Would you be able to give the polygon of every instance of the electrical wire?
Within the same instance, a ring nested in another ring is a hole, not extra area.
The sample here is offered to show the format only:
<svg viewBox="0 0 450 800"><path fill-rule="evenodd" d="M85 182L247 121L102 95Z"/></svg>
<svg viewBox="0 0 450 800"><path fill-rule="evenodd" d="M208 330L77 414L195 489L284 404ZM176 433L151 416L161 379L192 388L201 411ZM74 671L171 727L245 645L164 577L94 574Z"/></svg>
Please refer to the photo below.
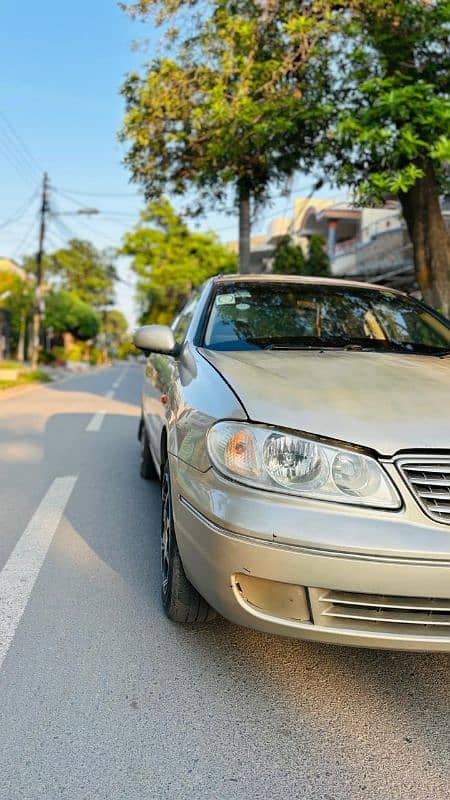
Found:
<svg viewBox="0 0 450 800"><path fill-rule="evenodd" d="M262 217L256 216L254 222L258 227L263 223L272 219L289 214L292 210L292 204L295 199L292 195L301 193L306 201L311 200L319 186L320 181L316 178L312 183L306 186L295 185L291 188L270 196L267 202L271 202L282 197L289 198L289 203L275 215L272 211ZM81 209L86 205L75 197L70 196L75 194L79 196L92 197L138 197L138 194L80 192L76 190L69 190L56 187L52 187L56 193ZM138 221L138 215L131 212L106 209L97 212L104 220L116 223L120 221L134 220ZM90 225L85 220L80 218L79 222L96 235L100 235L116 245L116 241L107 233ZM236 229L237 221L228 225L212 228L212 232L219 234Z"/></svg>
<svg viewBox="0 0 450 800"><path fill-rule="evenodd" d="M114 239L108 234L98 228L94 228L91 224L86 222L83 218L79 218L79 222L83 225L92 233L97 236L101 236L107 240L111 242L114 247L118 247L118 242Z"/></svg>
<svg viewBox="0 0 450 800"><path fill-rule="evenodd" d="M69 189L65 189L60 187L54 187L57 192L68 197L71 195L75 195L87 197L100 197L115 198L122 197L120 198L131 197L142 197L141 192L129 193L120 193L96 192L87 192L76 190Z"/></svg>
<svg viewBox="0 0 450 800"><path fill-rule="evenodd" d="M50 233L50 238L57 237L61 243L65 246L67 245L67 239L78 238L72 230L65 223L61 222L58 217L53 217L53 222L55 222L60 230L54 231L53 229ZM131 288L135 286L118 275L117 280ZM95 230L94 233L98 233ZM101 235L105 235L103 232ZM102 232L98 232L99 234Z"/></svg>
<svg viewBox="0 0 450 800"><path fill-rule="evenodd" d="M37 195L40 188L36 188L29 199L25 203L20 206L12 216L0 223L0 230L19 220L23 217L31 206Z"/></svg>
<svg viewBox="0 0 450 800"><path fill-rule="evenodd" d="M24 169L23 165L5 138L1 139L1 130L0 133L0 151L7 162L11 165L22 180L29 185L34 185L35 181L34 173L30 174Z"/></svg>
<svg viewBox="0 0 450 800"><path fill-rule="evenodd" d="M60 249L61 245L64 246L66 245L66 237L63 237L63 235L57 231L47 232L46 240L52 247L56 249Z"/></svg>
<svg viewBox="0 0 450 800"><path fill-rule="evenodd" d="M75 232L64 222L60 218L55 215L50 215L50 224L51 222L55 228L56 226L58 233L64 237L65 241L78 238Z"/></svg>
<svg viewBox="0 0 450 800"><path fill-rule="evenodd" d="M3 111L0 111L0 151L3 155L6 161L11 165L22 180L27 183L34 185L37 178L41 171L36 160L9 121Z"/></svg>
<svg viewBox="0 0 450 800"><path fill-rule="evenodd" d="M31 234L37 233L38 221L38 215L36 215L31 224L27 229L26 233L19 242L14 251L12 258L14 260L18 258L20 254L25 253L29 243L31 240Z"/></svg>
<svg viewBox="0 0 450 800"><path fill-rule="evenodd" d="M120 219L127 220L132 220L137 222L138 218L138 213L123 211L110 210L108 209L104 211L96 209L95 215L93 213L92 216L98 216L101 215L103 219L115 222ZM85 204L58 189L55 189L56 193L62 197L75 205L80 209L85 209Z"/></svg>
<svg viewBox="0 0 450 800"><path fill-rule="evenodd" d="M8 119L3 111L0 111L0 118L3 122L4 130L6 127L6 135L8 138L16 148L23 162L31 171L35 171L40 176L44 170L41 167L19 134Z"/></svg>

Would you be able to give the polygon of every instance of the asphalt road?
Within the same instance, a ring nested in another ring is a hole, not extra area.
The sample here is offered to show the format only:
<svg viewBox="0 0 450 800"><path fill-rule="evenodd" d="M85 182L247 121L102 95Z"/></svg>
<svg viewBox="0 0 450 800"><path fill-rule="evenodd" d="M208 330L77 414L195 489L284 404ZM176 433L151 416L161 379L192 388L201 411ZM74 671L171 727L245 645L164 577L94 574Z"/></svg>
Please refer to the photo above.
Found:
<svg viewBox="0 0 450 800"><path fill-rule="evenodd" d="M196 628L177 627L163 617L159 600L159 490L139 477L136 433L139 410L140 368L120 366L0 399L0 799L141 800L267 800L358 800L365 797L380 800L447 800L450 796L450 705L448 656L393 653L332 647L280 639L235 627L222 619Z"/></svg>

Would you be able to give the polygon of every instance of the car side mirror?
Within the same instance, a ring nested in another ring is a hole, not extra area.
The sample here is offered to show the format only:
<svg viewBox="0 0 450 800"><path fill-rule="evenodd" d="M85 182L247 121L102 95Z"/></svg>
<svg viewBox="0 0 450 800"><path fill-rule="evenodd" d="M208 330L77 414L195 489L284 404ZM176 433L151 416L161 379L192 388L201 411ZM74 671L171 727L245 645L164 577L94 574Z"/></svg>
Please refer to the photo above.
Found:
<svg viewBox="0 0 450 800"><path fill-rule="evenodd" d="M133 340L136 347L142 350L147 354L152 353L156 353L176 356L179 352L179 347L176 342L172 329L168 326L162 325L148 325L137 329L133 336Z"/></svg>

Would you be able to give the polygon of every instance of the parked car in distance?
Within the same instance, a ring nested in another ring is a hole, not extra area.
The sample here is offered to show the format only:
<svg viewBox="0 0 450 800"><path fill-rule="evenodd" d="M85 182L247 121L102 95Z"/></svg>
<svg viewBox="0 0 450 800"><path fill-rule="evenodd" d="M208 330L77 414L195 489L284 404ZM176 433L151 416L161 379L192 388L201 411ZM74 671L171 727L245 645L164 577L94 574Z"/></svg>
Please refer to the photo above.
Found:
<svg viewBox="0 0 450 800"><path fill-rule="evenodd" d="M214 278L190 299L171 327L150 325L135 332L134 343L147 355L139 431L142 477L162 480L161 563L162 603L169 618L178 622L205 621L217 612L238 624L295 638L347 645L428 651L450 651L450 322L423 304L393 289L350 281L278 276L230 276Z"/></svg>

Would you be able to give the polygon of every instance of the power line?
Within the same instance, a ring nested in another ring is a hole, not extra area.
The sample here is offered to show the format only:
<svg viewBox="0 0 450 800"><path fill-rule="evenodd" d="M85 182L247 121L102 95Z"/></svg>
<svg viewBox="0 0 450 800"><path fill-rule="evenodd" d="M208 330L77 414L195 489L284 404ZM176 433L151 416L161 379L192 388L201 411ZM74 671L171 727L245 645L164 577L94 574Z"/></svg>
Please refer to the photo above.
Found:
<svg viewBox="0 0 450 800"><path fill-rule="evenodd" d="M69 226L58 217L52 214L50 218L50 223L54 225L62 236L66 239L64 240L70 239L77 238L76 234L69 227Z"/></svg>
<svg viewBox="0 0 450 800"><path fill-rule="evenodd" d="M138 213L136 212L119 211L112 209L108 209L104 210L96 210L96 214L98 214L105 218L112 218L112 219L112 221L116 221L113 218L122 218L124 219L138 220ZM85 204L56 188L56 193L70 202L71 202L79 208L84 208Z"/></svg>
<svg viewBox="0 0 450 800"><path fill-rule="evenodd" d="M64 195L70 199L70 195L74 195L88 197L106 197L110 198L119 197L142 197L140 192L130 193L88 192L76 190L60 188L61 187L53 187L57 192Z"/></svg>
<svg viewBox="0 0 450 800"><path fill-rule="evenodd" d="M41 171L38 163L15 129L9 121L3 111L0 111L0 149L5 159L14 169L24 182L34 184Z"/></svg>
<svg viewBox="0 0 450 800"><path fill-rule="evenodd" d="M127 218L134 219L138 220L138 214L129 212L125 212L110 210L98 210L98 214L104 217L106 216L110 217Z"/></svg>
<svg viewBox="0 0 450 800"><path fill-rule="evenodd" d="M37 196L39 190L37 187L29 199L17 209L15 213L10 217L1 223L0 224L0 229L2 229L17 221L23 217L26 213L30 207Z"/></svg>
<svg viewBox="0 0 450 800"><path fill-rule="evenodd" d="M0 111L0 117L3 121L3 125L7 130L6 134L8 138L17 149L17 151L20 155L23 161L31 170L36 172L40 176L43 170L21 137L7 118L4 112Z"/></svg>
<svg viewBox="0 0 450 800"><path fill-rule="evenodd" d="M34 173L30 174L18 157L6 138L0 138L0 149L6 161L11 165L22 180L30 185L34 185L35 181L35 177ZM2 131L0 131L1 136Z"/></svg>
<svg viewBox="0 0 450 800"><path fill-rule="evenodd" d="M50 244L52 248L59 249L61 245L66 246L66 237L57 231L53 230L48 232L47 236L47 240Z"/></svg>
<svg viewBox="0 0 450 800"><path fill-rule="evenodd" d="M92 233L98 236L99 235L110 241L116 248L118 246L117 241L113 239L110 235L99 229L95 229L90 223L87 223L84 219L79 221Z"/></svg>
<svg viewBox="0 0 450 800"><path fill-rule="evenodd" d="M36 230L37 220L37 215L33 220L31 224L15 249L13 255L13 260L19 257L20 254L25 251L28 244L31 239L32 234L34 234Z"/></svg>

